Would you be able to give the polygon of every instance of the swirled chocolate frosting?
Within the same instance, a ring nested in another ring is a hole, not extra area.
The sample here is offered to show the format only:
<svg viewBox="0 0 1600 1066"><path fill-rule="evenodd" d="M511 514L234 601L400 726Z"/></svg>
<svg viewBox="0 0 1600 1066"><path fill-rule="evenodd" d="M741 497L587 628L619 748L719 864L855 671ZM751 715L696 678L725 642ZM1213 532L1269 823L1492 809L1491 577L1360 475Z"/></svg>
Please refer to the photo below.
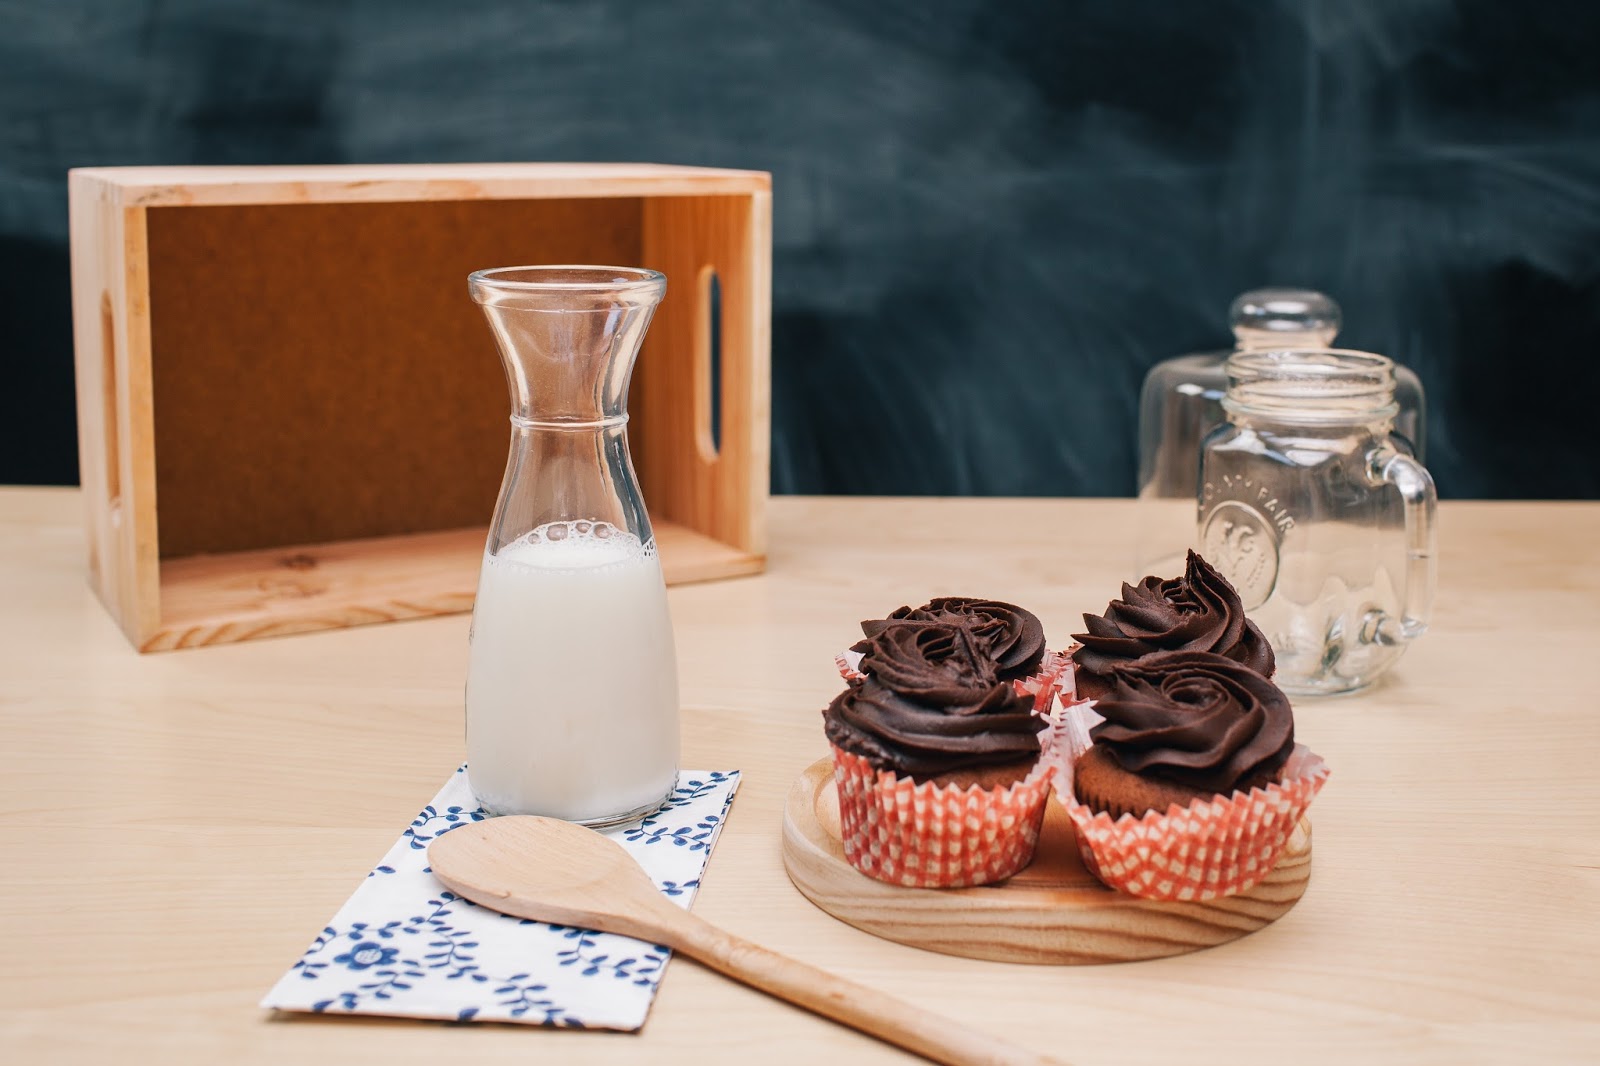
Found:
<svg viewBox="0 0 1600 1066"><path fill-rule="evenodd" d="M1198 554L1190 550L1184 576L1165 580L1149 575L1137 585L1122 584L1122 599L1110 602L1103 616L1083 615L1088 633L1073 635L1082 645L1072 656L1079 670L1106 679L1112 667L1163 650L1203 651L1222 655L1270 678L1276 665L1270 644L1256 626L1247 619L1239 596L1231 584Z"/></svg>
<svg viewBox="0 0 1600 1066"><path fill-rule="evenodd" d="M873 638L896 623L910 622L966 625L987 642L988 655L994 660L1000 680L1017 680L1038 673L1046 648L1042 622L1029 611L1008 603L971 597L939 597L918 608L901 607L884 619L864 621L860 625L867 639L853 646L852 650L864 653Z"/></svg>
<svg viewBox="0 0 1600 1066"><path fill-rule="evenodd" d="M826 736L837 746L865 758L875 767L920 779L949 772L1022 761L1040 753L1039 732L1048 725L1045 719L1032 713L1032 696L1018 696L1010 682L999 680L985 640L967 626L936 623L888 625L867 641L862 665L866 679L853 682L823 712Z"/></svg>
<svg viewBox="0 0 1600 1066"><path fill-rule="evenodd" d="M1095 705L1106 720L1091 728L1090 737L1128 771L1165 778L1197 789L1222 793L1267 782L1284 764L1294 747L1293 715L1287 696L1261 674L1231 659L1205 652L1167 652L1154 654L1112 670L1113 694Z"/></svg>

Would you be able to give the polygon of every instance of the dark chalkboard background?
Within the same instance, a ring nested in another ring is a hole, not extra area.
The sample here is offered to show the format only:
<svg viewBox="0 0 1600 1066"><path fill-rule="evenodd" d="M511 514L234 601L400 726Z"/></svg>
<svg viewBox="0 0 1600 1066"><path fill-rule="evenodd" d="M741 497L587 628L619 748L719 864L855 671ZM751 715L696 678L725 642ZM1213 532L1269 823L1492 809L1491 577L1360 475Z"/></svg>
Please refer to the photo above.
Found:
<svg viewBox="0 0 1600 1066"><path fill-rule="evenodd" d="M1226 341L1225 308L1239 290L1270 283L1320 287L1345 306L1345 343L1391 354L1421 373L1432 407L1429 460L1447 496L1598 496L1600 482L1600 3L1486 0L1099 1L861 0L532 3L525 0L226 3L195 0L0 1L0 290L6 375L0 394L0 483L76 481L64 170L75 165L490 160L642 160L770 169L775 179L773 486L799 492L1122 494L1132 490L1137 385L1158 359Z"/></svg>

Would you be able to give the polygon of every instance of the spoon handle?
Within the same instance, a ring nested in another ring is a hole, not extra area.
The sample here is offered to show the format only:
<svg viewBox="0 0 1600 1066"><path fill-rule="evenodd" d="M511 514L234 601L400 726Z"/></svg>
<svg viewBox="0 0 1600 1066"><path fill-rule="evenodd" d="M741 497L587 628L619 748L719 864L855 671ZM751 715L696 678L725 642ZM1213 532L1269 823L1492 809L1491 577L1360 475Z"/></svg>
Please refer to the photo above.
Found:
<svg viewBox="0 0 1600 1066"><path fill-rule="evenodd" d="M1043 1056L776 952L721 929L688 912L679 912L683 918L671 922L669 945L724 974L774 996L918 1054L932 1061L960 1066L1062 1066L1061 1061Z"/></svg>

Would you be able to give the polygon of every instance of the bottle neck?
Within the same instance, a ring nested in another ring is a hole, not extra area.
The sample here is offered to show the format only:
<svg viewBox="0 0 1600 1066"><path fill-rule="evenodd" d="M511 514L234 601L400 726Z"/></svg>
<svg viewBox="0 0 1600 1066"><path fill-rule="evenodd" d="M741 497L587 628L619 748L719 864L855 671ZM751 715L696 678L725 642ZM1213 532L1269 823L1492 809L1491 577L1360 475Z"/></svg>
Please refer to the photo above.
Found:
<svg viewBox="0 0 1600 1066"><path fill-rule="evenodd" d="M630 416L625 412L591 420L570 419L564 418L546 420L530 417L514 412L509 416L514 429L534 431L569 432L575 433L596 432L626 426Z"/></svg>
<svg viewBox="0 0 1600 1066"><path fill-rule="evenodd" d="M646 330L665 289L665 278L656 272L631 268L573 266L503 268L475 273L468 280L473 297L481 306L498 343L510 393L513 423L553 429L573 428L596 429L625 420L629 381Z"/></svg>

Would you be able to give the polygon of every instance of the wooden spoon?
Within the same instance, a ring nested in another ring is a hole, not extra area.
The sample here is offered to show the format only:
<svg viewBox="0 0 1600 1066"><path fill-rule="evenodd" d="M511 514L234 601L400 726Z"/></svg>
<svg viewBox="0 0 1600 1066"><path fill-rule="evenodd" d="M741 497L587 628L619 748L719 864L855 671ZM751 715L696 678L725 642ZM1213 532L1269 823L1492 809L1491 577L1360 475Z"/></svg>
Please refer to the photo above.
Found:
<svg viewBox="0 0 1600 1066"><path fill-rule="evenodd" d="M505 816L465 825L437 838L428 849L433 874L452 891L476 903L507 914L558 924L615 933L671 947L722 973L775 996L939 1062L954 1064L1054 1064L1059 1063L765 948L724 931L668 901L623 847L593 830L555 819L527 816Z"/></svg>

